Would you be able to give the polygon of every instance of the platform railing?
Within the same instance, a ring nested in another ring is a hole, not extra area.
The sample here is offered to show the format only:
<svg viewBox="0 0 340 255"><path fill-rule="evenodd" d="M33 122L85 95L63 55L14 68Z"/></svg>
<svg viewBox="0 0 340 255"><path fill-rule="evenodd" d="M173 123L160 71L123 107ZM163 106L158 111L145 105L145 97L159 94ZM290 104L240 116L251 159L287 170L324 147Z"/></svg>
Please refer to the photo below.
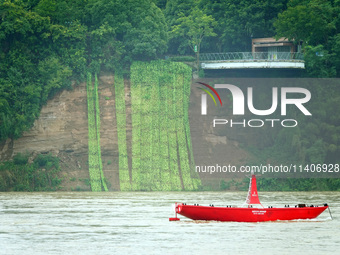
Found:
<svg viewBox="0 0 340 255"><path fill-rule="evenodd" d="M226 53L201 53L200 56L200 61L235 61L242 60L246 61L259 60L273 61L294 60L303 60L303 54L299 52L254 52L256 53L250 52L230 52Z"/></svg>

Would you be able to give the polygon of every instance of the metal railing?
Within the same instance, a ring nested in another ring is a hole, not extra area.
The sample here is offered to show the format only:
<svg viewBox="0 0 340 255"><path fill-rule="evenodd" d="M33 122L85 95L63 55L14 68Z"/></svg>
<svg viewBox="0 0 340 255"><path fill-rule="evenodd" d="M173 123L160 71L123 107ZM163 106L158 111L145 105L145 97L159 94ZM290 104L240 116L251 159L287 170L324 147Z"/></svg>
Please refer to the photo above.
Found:
<svg viewBox="0 0 340 255"><path fill-rule="evenodd" d="M247 61L262 60L271 61L294 60L303 60L303 54L298 52L254 52L256 53L250 52L230 52L226 53L201 53L200 56L200 61L235 61L242 60Z"/></svg>

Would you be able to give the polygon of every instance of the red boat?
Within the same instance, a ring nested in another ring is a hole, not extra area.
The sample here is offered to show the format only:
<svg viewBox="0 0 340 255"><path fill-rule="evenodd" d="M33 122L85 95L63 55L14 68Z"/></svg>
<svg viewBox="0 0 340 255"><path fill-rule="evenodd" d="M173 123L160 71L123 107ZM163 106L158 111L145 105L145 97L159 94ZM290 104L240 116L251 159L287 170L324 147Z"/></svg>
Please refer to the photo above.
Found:
<svg viewBox="0 0 340 255"><path fill-rule="evenodd" d="M182 203L176 203L175 206L176 218L169 218L170 221L180 220L177 217L177 213L191 219L195 220L218 221L252 222L274 221L281 220L313 219L320 215L324 211L329 208L327 204L319 205L311 205L299 204L292 207L287 205L284 207L279 208L270 206L267 208L263 207L258 197L256 181L256 177L253 173L251 176L248 194L246 202L246 207L234 207L230 206L224 207L214 207L213 205L207 206L201 206L197 204L193 205L189 205Z"/></svg>

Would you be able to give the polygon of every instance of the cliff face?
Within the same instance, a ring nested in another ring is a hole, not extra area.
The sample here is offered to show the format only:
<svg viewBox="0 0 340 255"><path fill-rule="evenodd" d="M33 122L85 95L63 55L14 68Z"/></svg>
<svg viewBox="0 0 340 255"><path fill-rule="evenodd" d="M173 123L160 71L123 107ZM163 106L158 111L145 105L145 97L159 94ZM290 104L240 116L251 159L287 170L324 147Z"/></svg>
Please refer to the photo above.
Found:
<svg viewBox="0 0 340 255"><path fill-rule="evenodd" d="M85 189L89 189L88 182L89 175L88 170L88 134L87 111L86 84L82 83L69 91L64 90L57 95L46 104L42 109L39 118L35 121L33 126L30 131L24 133L22 137L16 140L8 139L0 145L0 161L8 160L18 153L28 153L34 156L41 153L45 154L50 153L60 158L60 162L65 189L76 188ZM111 88L113 84L113 76L107 76L103 75L100 80L101 86L99 87L101 115L101 141L103 164L104 171L111 184L111 189L118 189L117 184L117 164L114 159L118 149L114 122L114 100Z"/></svg>
<svg viewBox="0 0 340 255"><path fill-rule="evenodd" d="M39 117L30 131L24 133L22 137L16 140L9 139L0 145L0 161L8 160L18 153L30 153L32 158L41 153L45 154L50 153L60 158L61 173L63 190L90 190L88 164L88 128L86 84L82 83L69 91L62 91L47 103L42 109ZM238 143L230 139L225 133L219 134L212 126L208 119L200 114L200 91L196 82L192 82L189 113L191 134L195 164L198 166L222 164L238 164L247 158L247 153L238 147ZM104 175L107 180L109 190L120 190L119 184L117 130L114 95L114 77L110 75L100 75L99 80L99 85L98 89L99 95L101 124L100 135L100 140ZM217 185L219 179L225 179L231 177L224 174L207 174L201 173L202 184L210 184ZM126 112L131 114L131 100L129 91L126 87L125 92ZM128 117L126 125L127 139L131 139L131 117ZM219 109L211 107L210 111L216 111ZM124 86L129 86L127 80ZM132 148L128 148L129 155Z"/></svg>
<svg viewBox="0 0 340 255"><path fill-rule="evenodd" d="M13 141L8 139L2 149L1 154L1 160L7 159L13 155L19 153L29 152L42 153L53 152L53 154L57 154L61 152L75 152L79 155L80 154L86 153L87 149L87 133L86 124L87 120L86 111L86 90L84 90L84 83L72 91L63 91L51 100L42 108L39 119L34 122L34 125L30 131L24 133L21 138Z"/></svg>

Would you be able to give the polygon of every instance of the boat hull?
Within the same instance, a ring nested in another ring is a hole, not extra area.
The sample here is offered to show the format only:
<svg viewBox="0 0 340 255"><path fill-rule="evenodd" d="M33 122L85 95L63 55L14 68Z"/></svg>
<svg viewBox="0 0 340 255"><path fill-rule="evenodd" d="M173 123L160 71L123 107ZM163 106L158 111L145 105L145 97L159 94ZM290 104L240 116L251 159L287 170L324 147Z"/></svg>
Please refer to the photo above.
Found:
<svg viewBox="0 0 340 255"><path fill-rule="evenodd" d="M187 205L180 203L176 203L176 213L177 213L191 219L195 220L218 221L252 222L276 221L279 220L285 221L288 220L307 219L311 219L315 218L328 208L328 205L314 207L296 207L274 208L254 208L232 207L217 207L209 206Z"/></svg>

